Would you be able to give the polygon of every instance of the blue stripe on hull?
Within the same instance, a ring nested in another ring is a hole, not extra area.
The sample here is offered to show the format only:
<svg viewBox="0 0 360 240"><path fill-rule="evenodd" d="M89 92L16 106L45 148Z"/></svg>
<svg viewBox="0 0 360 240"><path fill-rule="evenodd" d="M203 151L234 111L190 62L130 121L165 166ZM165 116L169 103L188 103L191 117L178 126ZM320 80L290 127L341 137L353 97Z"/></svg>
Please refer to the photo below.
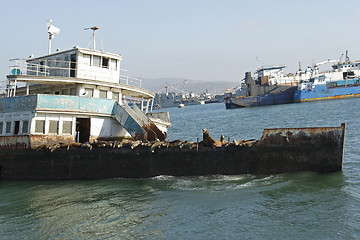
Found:
<svg viewBox="0 0 360 240"><path fill-rule="evenodd" d="M360 86L338 87L333 88L329 88L329 90L325 85L323 86L316 86L316 88L312 90L297 90L294 96L294 101L297 102L309 101L326 100L342 98L360 97Z"/></svg>

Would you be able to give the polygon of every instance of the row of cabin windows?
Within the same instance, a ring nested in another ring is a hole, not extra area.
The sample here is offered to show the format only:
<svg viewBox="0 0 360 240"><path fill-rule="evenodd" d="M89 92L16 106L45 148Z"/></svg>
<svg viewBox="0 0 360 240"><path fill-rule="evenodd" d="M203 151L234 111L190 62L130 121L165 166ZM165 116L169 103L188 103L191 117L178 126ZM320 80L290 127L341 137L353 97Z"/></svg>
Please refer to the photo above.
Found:
<svg viewBox="0 0 360 240"><path fill-rule="evenodd" d="M112 69L117 70L117 61L118 60L105 57L97 56L95 55L83 54L83 62L88 65L100 67L104 68L108 68Z"/></svg>
<svg viewBox="0 0 360 240"><path fill-rule="evenodd" d="M27 120L23 120L22 123L22 129L20 129L20 121L13 121L15 122L8 121L4 122L0 122L0 135L7 134L13 134L17 135L20 134L24 134L28 133L29 121ZM14 124L14 132L12 132L12 124ZM5 124L5 128L4 130L4 126Z"/></svg>
<svg viewBox="0 0 360 240"><path fill-rule="evenodd" d="M54 120L50 120L49 122L49 126L48 133L51 134L59 134L59 121ZM36 120L35 123L35 133L38 133L45 134L45 120ZM72 134L72 121L63 121L62 124L62 134Z"/></svg>
<svg viewBox="0 0 360 240"><path fill-rule="evenodd" d="M85 97L94 97L94 89L89 88L85 88ZM107 91L105 90L99 90L99 98L107 99L105 98L107 98ZM119 94L120 93L113 92L112 95L112 99L114 100L118 100Z"/></svg>
<svg viewBox="0 0 360 240"><path fill-rule="evenodd" d="M339 68L352 67L357 67L359 65L357 64L355 65L348 65L342 66Z"/></svg>
<svg viewBox="0 0 360 240"><path fill-rule="evenodd" d="M57 95L68 95L75 96L77 95L76 88L71 88L70 91L70 95L69 93L69 89L63 89L60 91L55 91L54 94ZM50 91L46 91L45 93L44 91L44 94L48 94L52 93Z"/></svg>
<svg viewBox="0 0 360 240"><path fill-rule="evenodd" d="M77 96L75 87L70 89L70 95L68 89L62 89L61 91L61 95L68 95ZM85 88L85 97L93 97L94 95L94 89L89 88ZM105 90L99 90L99 98L107 99L107 91ZM119 94L120 93L113 92L112 95L112 99L114 100L118 100ZM55 91L56 96L57 95L60 95L60 91ZM45 93L50 93L48 92L47 92Z"/></svg>

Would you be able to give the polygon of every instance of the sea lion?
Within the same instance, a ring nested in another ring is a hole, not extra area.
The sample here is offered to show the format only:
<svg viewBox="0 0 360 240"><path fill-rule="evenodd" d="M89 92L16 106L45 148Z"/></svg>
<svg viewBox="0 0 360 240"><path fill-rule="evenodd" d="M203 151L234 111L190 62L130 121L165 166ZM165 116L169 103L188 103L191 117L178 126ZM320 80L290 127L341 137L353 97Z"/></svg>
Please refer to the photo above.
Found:
<svg viewBox="0 0 360 240"><path fill-rule="evenodd" d="M140 140L136 140L138 141L133 141L131 144L131 149L133 149L140 145L141 145L142 141Z"/></svg>
<svg viewBox="0 0 360 240"><path fill-rule="evenodd" d="M175 147L179 146L184 142L180 140L175 140L173 141L172 141L168 143L169 145L169 147Z"/></svg>
<svg viewBox="0 0 360 240"><path fill-rule="evenodd" d="M196 148L197 144L196 142L189 142L185 141L182 145L184 148L188 148L191 149Z"/></svg>
<svg viewBox="0 0 360 240"><path fill-rule="evenodd" d="M154 153L156 148L161 148L163 146L164 142L156 141L154 141L156 142L152 144L150 148L152 153Z"/></svg>
<svg viewBox="0 0 360 240"><path fill-rule="evenodd" d="M55 144L53 145L48 148L50 151L51 152L55 151L56 149L60 148L60 144Z"/></svg>
<svg viewBox="0 0 360 240"><path fill-rule="evenodd" d="M203 142L204 146L216 147L220 147L222 146L222 142L218 141L219 140L214 140L209 134L208 130L206 128L204 129L203 130Z"/></svg>
<svg viewBox="0 0 360 240"><path fill-rule="evenodd" d="M87 149L92 150L92 145L88 142L86 142L82 144L81 147L82 148L89 148Z"/></svg>

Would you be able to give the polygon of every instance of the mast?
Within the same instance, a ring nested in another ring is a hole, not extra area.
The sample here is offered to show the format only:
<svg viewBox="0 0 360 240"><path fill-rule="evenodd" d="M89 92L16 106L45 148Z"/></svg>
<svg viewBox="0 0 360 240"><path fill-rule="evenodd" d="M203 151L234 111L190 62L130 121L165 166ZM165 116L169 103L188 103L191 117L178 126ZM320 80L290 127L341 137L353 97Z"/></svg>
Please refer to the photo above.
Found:
<svg viewBox="0 0 360 240"><path fill-rule="evenodd" d="M51 41L54 37L55 34L59 34L60 33L60 29L52 25L52 21L51 19L47 21L46 26L48 27L49 39L48 51L48 55L50 55L51 51Z"/></svg>
<svg viewBox="0 0 360 240"><path fill-rule="evenodd" d="M92 38L93 40L93 50L96 50L96 46L95 35L95 31L99 29L99 27L95 26L91 27L90 27L83 29L86 30L91 29L93 32L92 37L91 37L89 42L87 46L87 48L88 48Z"/></svg>

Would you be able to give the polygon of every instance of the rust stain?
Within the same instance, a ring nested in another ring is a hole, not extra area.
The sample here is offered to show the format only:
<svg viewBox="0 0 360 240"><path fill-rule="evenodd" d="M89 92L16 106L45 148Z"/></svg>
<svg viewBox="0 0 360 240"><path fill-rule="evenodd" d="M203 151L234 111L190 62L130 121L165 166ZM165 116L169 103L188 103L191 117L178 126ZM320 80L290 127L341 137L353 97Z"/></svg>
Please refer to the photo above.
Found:
<svg viewBox="0 0 360 240"><path fill-rule="evenodd" d="M146 124L141 127L147 132L147 140L152 141L154 141L157 137L156 133L147 125Z"/></svg>
<svg viewBox="0 0 360 240"><path fill-rule="evenodd" d="M74 136L68 135L70 136L66 136L48 135L31 135L30 138L30 144L31 148L34 148L42 146L49 146L60 143L67 144L71 144L75 142L75 140Z"/></svg>
<svg viewBox="0 0 360 240"><path fill-rule="evenodd" d="M1 136L0 139L0 147L9 149L9 148L13 149L24 148L28 148L29 146L29 137L28 135L25 135L21 136Z"/></svg>
<svg viewBox="0 0 360 240"><path fill-rule="evenodd" d="M275 144L300 143L312 142L318 142L323 145L324 141L329 142L331 141L335 143L335 142L340 143L344 141L345 135L345 123L343 123L341 127L323 127L301 128L282 128L268 129L264 129L263 135L259 142L260 145Z"/></svg>
<svg viewBox="0 0 360 240"><path fill-rule="evenodd" d="M152 131L156 134L157 138L161 141L165 140L167 136L153 123L150 123L149 126L150 129L152 129Z"/></svg>

